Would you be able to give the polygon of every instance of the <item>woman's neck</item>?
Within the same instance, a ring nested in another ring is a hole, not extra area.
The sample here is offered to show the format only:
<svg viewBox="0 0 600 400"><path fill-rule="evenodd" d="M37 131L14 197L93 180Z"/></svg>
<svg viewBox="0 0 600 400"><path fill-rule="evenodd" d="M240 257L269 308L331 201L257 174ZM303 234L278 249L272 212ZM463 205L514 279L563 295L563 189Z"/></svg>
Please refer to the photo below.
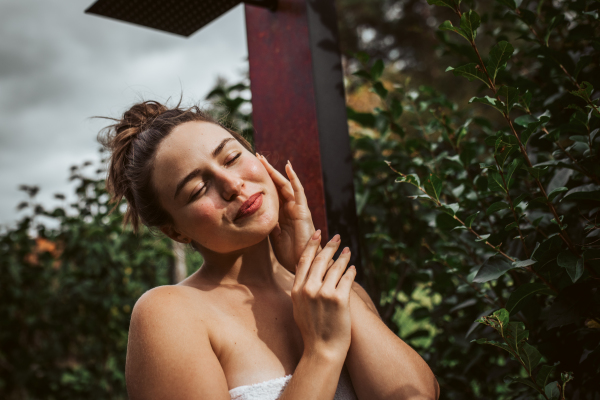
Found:
<svg viewBox="0 0 600 400"><path fill-rule="evenodd" d="M204 262L202 266L196 274L199 279L206 280L216 284L225 285L233 285L240 284L250 286L267 286L275 284L275 273L281 266L275 256L268 238L268 237L257 244L235 252L226 254L216 253L206 249L202 251Z"/></svg>

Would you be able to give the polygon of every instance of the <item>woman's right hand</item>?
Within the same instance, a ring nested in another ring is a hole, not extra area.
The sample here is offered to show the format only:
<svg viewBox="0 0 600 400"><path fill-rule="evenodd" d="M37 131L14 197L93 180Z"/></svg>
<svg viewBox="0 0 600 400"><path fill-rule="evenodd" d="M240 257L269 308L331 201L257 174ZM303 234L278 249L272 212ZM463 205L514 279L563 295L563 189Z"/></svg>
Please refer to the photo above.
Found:
<svg viewBox="0 0 600 400"><path fill-rule="evenodd" d="M340 244L340 235L335 235L317 255L321 237L321 233L318 229L308 242L306 247L299 260L292 290L293 316L304 340L304 355L309 356L316 356L343 362L349 349L351 338L350 312L349 308L351 287L356 275L356 270L353 265L344 273L350 258L350 252L348 248L344 249L336 261L331 263L333 257Z"/></svg>

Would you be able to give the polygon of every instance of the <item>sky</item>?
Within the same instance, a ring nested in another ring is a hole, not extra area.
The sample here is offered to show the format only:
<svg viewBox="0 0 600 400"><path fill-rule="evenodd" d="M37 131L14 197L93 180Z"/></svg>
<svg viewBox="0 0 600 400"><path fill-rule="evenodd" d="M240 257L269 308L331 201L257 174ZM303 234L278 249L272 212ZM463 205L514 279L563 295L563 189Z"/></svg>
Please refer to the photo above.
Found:
<svg viewBox="0 0 600 400"><path fill-rule="evenodd" d="M235 83L247 70L247 47L243 6L238 6L190 37L186 38L84 13L93 0L0 0L0 226L11 226L20 216L15 207L27 197L17 188L21 184L40 186L39 202L49 207L58 202L52 198L55 193L62 193L73 199L73 188L68 181L70 165L79 165L86 161L99 161L97 133L107 122L89 117L96 116L119 117L128 107L141 99L165 100L169 98L178 99L183 90L184 103L201 102L220 76Z"/></svg>

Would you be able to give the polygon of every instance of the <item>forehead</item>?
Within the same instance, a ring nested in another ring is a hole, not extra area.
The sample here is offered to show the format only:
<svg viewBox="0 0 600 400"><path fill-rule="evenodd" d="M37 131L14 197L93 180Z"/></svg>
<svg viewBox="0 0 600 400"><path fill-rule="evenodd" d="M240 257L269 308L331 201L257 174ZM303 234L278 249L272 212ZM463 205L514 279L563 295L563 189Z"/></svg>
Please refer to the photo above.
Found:
<svg viewBox="0 0 600 400"><path fill-rule="evenodd" d="M218 125L208 122L195 122L187 122L177 126L173 130L162 142L157 149L156 160L157 164L167 163L172 168L174 163L176 164L189 159L196 161L200 158L212 157L210 153L220 144L223 139L232 137L230 133Z"/></svg>
<svg viewBox="0 0 600 400"><path fill-rule="evenodd" d="M184 123L175 127L171 133L162 141L157 150L154 166L154 170L155 180L162 181L165 177L176 178L188 173L196 168L201 167L202 163L212 159L212 151L226 138L232 138L230 133L218 125L208 122L202 122L194 121ZM173 179L167 179L168 183Z"/></svg>

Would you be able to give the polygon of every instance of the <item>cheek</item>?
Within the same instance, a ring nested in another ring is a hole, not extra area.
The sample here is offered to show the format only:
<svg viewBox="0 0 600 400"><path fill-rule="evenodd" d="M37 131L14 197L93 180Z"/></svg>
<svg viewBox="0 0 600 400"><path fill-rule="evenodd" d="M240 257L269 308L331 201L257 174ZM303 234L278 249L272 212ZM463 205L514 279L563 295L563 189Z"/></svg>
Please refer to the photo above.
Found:
<svg viewBox="0 0 600 400"><path fill-rule="evenodd" d="M197 201L195 205L189 209L189 213L184 216L184 224L191 224L194 226L207 226L215 225L216 222L215 219L217 215L217 210L214 204L210 199L205 199L209 201Z"/></svg>
<svg viewBox="0 0 600 400"><path fill-rule="evenodd" d="M247 157L242 166L243 174L244 174L243 178L253 181L260 181L264 180L265 176L268 178L268 174L264 167L258 159L254 157Z"/></svg>

